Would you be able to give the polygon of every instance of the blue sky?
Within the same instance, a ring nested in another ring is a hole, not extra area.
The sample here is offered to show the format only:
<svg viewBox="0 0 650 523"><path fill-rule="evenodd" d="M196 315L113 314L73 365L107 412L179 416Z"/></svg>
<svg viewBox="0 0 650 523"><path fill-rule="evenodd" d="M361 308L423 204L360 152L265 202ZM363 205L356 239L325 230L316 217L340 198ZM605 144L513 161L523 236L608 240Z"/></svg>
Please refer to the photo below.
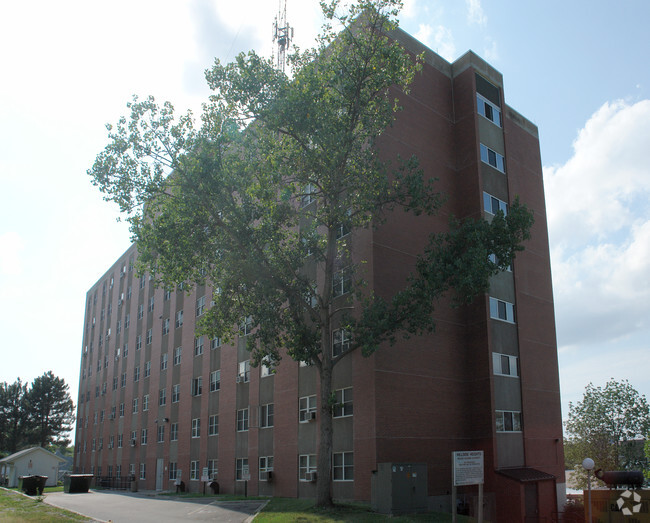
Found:
<svg viewBox="0 0 650 523"><path fill-rule="evenodd" d="M0 8L0 225L0 309L1 349L0 381L29 380L49 370L67 380L76 399L86 291L130 245L126 224L116 223L117 209L103 201L85 173L106 141L105 125L125 113L125 104L133 93L174 102L178 109L198 108L208 93L202 74L215 57L229 61L240 51L252 49L269 56L272 48L271 26L278 7L277 0L184 0L115 0L107 4L85 0L3 2ZM650 397L650 166L646 155L650 145L650 40L647 36L650 2L629 0L614 5L604 1L407 0L400 19L402 28L452 62L471 48L504 74L506 102L539 126L549 220L564 416L569 402L579 400L588 382L602 386L609 378L628 379L640 392ZM317 0L288 0L288 20L295 28L295 43L309 47L320 24Z"/></svg>

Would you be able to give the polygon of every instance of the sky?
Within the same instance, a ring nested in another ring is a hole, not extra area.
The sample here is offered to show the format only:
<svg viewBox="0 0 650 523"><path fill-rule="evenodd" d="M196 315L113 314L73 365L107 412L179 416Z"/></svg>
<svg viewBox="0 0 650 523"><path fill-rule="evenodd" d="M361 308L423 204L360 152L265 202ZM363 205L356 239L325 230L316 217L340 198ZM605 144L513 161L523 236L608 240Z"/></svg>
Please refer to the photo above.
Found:
<svg viewBox="0 0 650 523"><path fill-rule="evenodd" d="M271 57L273 20L278 10L278 0L114 0L110 3L87 0L36 0L0 3L0 323L0 381L29 381L49 370L66 381L76 402L86 292L131 244L127 224L117 222L118 208L102 199L86 172L107 142L105 123L116 122L133 94L172 101L178 110L198 109L209 93L203 76L216 57L225 62L250 49ZM643 395L650 397L650 163L647 156L650 145L650 39L647 35L650 1L628 0L616 4L603 0L552 0L519 2L502 0L406 0L399 25L450 62L472 49L503 74L505 101L539 127L549 226L563 413L566 418L569 403L579 401L588 382L601 387L611 378L629 381ZM317 0L287 0L288 21L295 29L294 43L303 48L311 46L321 22Z"/></svg>

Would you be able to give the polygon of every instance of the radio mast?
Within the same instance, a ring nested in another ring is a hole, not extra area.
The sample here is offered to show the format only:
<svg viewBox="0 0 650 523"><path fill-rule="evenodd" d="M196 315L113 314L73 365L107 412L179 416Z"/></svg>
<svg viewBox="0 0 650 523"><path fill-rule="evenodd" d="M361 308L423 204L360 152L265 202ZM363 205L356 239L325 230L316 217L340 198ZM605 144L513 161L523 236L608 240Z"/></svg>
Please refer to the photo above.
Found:
<svg viewBox="0 0 650 523"><path fill-rule="evenodd" d="M283 72L285 71L286 59L286 51L293 37L293 29L287 22L287 13L286 0L279 0L279 10L273 25L273 42L277 45L276 54L276 68Z"/></svg>

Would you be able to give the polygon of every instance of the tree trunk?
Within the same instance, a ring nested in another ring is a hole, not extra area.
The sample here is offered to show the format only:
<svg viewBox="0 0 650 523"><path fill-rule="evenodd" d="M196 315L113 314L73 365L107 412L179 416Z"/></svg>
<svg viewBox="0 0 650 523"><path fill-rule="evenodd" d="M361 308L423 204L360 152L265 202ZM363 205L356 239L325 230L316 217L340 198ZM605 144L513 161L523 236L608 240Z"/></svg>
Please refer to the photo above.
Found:
<svg viewBox="0 0 650 523"><path fill-rule="evenodd" d="M331 360L328 358L324 358L325 361L320 376L320 407L319 418L320 428L320 438L318 446L316 496L316 506L321 507L328 507L333 505L331 490L331 475L333 430L332 411L330 403L330 399L332 391L332 373Z"/></svg>

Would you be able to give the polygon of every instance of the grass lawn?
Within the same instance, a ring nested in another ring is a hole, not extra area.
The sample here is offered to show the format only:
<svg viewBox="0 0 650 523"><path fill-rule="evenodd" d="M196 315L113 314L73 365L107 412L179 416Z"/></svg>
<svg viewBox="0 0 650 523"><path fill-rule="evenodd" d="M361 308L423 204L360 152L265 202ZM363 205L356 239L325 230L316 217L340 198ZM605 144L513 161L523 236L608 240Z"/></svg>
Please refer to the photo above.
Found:
<svg viewBox="0 0 650 523"><path fill-rule="evenodd" d="M340 505L332 509L315 509L313 500L281 498L273 498L260 514L255 518L255 523L312 523L337 523L341 522L358 523L390 521L392 523L406 523L419 522L442 523L451 522L451 514L430 512L432 513L404 516L391 516L382 515L371 512L369 507L361 505ZM463 516L458 516L458 523L470 523L476 520Z"/></svg>
<svg viewBox="0 0 650 523"><path fill-rule="evenodd" d="M89 520L84 517L65 510L59 509L43 503L40 497L29 498L24 496L18 492L11 490L6 490L0 489L0 520L4 523L43 522L58 522L73 521L84 522Z"/></svg>

